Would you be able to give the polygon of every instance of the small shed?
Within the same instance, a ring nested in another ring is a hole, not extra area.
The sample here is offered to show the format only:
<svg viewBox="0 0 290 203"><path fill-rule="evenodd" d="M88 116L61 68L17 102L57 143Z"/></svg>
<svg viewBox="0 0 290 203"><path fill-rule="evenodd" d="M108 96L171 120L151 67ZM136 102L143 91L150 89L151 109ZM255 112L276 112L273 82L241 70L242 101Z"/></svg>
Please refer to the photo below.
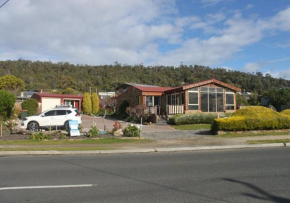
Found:
<svg viewBox="0 0 290 203"><path fill-rule="evenodd" d="M70 105L76 108L80 111L81 111L82 102L83 98L83 95L75 95L59 94L41 93L34 93L31 98L33 98L37 100L39 105L38 111L39 113L54 107L57 105L63 105L61 104Z"/></svg>

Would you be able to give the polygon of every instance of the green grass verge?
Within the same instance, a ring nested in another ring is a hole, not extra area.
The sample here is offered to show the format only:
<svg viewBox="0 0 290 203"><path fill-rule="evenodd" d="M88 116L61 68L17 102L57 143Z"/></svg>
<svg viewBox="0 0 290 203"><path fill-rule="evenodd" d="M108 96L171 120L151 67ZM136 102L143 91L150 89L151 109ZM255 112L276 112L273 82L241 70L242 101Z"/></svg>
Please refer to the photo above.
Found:
<svg viewBox="0 0 290 203"><path fill-rule="evenodd" d="M90 145L91 144L108 144L135 143L147 143L151 141L152 140L142 139L128 139L108 138L104 138L102 139L94 139L74 140L65 140L67 139L61 140L16 140L6 141L2 140L0 141L0 145L71 145L86 144Z"/></svg>
<svg viewBox="0 0 290 203"><path fill-rule="evenodd" d="M289 143L290 141L290 139L279 139L277 140L251 140L246 142L249 144L260 144L275 143Z"/></svg>
<svg viewBox="0 0 290 203"><path fill-rule="evenodd" d="M44 147L33 147L35 148L28 147L25 147L21 148L0 148L0 151L81 151L98 150L114 150L114 148L102 147Z"/></svg>
<svg viewBox="0 0 290 203"><path fill-rule="evenodd" d="M195 124L191 125L174 125L170 126L178 130L196 130L205 129L210 130L211 128L211 124Z"/></svg>
<svg viewBox="0 0 290 203"><path fill-rule="evenodd" d="M231 133L227 133L219 135L217 136L220 137L228 138L245 137L262 136L266 136L271 135L275 136L276 135L290 135L290 132L262 132L260 133L243 133L239 134Z"/></svg>

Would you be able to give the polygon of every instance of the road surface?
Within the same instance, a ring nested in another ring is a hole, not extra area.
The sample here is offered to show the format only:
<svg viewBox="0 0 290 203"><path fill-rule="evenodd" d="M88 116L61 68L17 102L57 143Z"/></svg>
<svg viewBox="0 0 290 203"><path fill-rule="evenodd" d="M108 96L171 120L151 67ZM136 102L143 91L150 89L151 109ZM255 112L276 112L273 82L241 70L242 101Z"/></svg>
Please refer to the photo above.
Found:
<svg viewBox="0 0 290 203"><path fill-rule="evenodd" d="M176 153L97 155L98 156L60 156L26 157L0 157L0 203L7 202L70 202L132 202L136 203L141 202L250 202L290 202L290 148L271 148L265 149L233 150L202 152Z"/></svg>

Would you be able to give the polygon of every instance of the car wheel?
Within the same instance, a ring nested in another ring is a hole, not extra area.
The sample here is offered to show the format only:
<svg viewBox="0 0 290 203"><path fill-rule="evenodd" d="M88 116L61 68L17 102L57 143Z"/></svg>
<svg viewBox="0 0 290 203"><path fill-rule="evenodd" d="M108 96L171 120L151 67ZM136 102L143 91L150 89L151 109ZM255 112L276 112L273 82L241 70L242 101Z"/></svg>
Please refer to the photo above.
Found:
<svg viewBox="0 0 290 203"><path fill-rule="evenodd" d="M39 124L38 123L33 121L34 122L30 122L28 125L28 129L32 131L38 131L39 129Z"/></svg>
<svg viewBox="0 0 290 203"><path fill-rule="evenodd" d="M64 129L67 131L69 131L69 122L67 120L64 125Z"/></svg>

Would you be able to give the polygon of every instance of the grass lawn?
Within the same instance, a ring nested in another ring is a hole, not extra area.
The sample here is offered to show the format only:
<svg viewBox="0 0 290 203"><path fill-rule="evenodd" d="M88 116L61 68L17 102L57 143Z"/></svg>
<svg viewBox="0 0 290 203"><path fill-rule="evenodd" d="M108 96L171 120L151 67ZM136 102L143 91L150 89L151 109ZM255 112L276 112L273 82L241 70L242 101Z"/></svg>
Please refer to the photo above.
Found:
<svg viewBox="0 0 290 203"><path fill-rule="evenodd" d="M73 140L26 140L0 141L0 151L77 151L100 150L115 150L118 144L134 143L138 144L147 143L151 142L151 140L141 139L129 139L107 138L101 139L95 139Z"/></svg>
<svg viewBox="0 0 290 203"><path fill-rule="evenodd" d="M147 143L151 141L152 140L142 139L128 139L108 138L104 138L102 139L94 139L74 140L70 140L66 139L60 140L21 140L3 141L5 140L0 141L0 145L78 145L83 144L87 145L94 144L107 144L136 143Z"/></svg>
<svg viewBox="0 0 290 203"><path fill-rule="evenodd" d="M172 125L170 126L178 130L196 130L205 129L210 130L211 128L211 124L194 124L190 125Z"/></svg>
<svg viewBox="0 0 290 203"><path fill-rule="evenodd" d="M274 135L272 136L279 135L290 135L290 132L263 132L259 133L243 133L239 134L231 133L227 133L219 135L217 136L220 137L229 138L242 137L246 137L259 136L263 136Z"/></svg>
<svg viewBox="0 0 290 203"><path fill-rule="evenodd" d="M19 148L21 147L9 148L0 148L0 151L81 151L98 150L114 150L114 148L104 147L89 147L85 146L87 147L32 147L25 147Z"/></svg>
<svg viewBox="0 0 290 203"><path fill-rule="evenodd" d="M280 139L276 140L252 140L246 142L249 144L259 144L274 143L290 143L290 139Z"/></svg>

